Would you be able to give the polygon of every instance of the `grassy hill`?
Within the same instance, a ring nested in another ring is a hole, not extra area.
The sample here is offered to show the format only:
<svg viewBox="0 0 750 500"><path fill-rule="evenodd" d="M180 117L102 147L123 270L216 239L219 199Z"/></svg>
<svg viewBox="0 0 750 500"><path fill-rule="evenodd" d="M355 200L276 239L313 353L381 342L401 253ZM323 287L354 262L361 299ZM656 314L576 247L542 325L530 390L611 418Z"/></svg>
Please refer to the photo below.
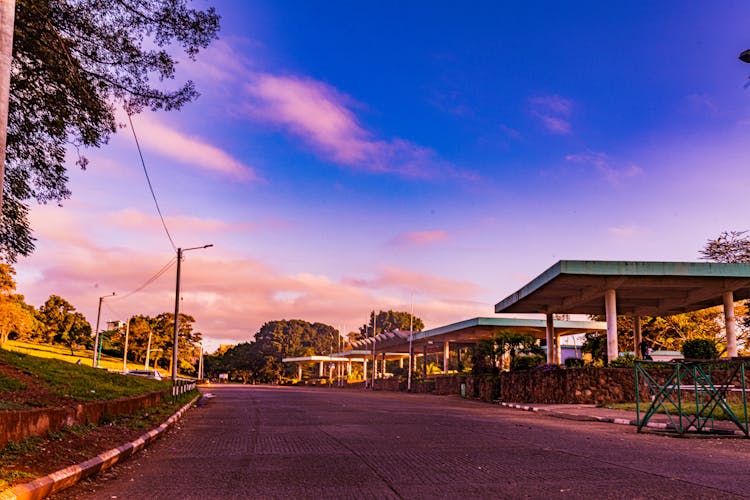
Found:
<svg viewBox="0 0 750 500"><path fill-rule="evenodd" d="M123 375L102 369L91 367L91 351L82 351L71 356L69 350L56 346L29 344L10 341L0 349L0 409L15 409L66 404L72 401L87 401L115 399L169 387L169 381L156 381L141 377ZM105 368L122 369L122 361L103 356L100 364ZM141 365L129 364L129 369L143 368ZM75 364L81 359L81 365Z"/></svg>

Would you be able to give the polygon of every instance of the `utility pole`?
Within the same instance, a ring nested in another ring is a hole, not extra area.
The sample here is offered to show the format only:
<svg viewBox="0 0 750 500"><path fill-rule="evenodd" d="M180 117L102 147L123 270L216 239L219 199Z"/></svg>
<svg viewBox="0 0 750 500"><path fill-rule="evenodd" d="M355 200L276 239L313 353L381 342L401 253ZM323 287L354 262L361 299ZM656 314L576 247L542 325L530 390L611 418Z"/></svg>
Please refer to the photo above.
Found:
<svg viewBox="0 0 750 500"><path fill-rule="evenodd" d="M128 373L127 364L127 353L128 347L129 331L129 327L132 317L129 317L126 324L125 338L124 343L123 366L123 373Z"/></svg>
<svg viewBox="0 0 750 500"><path fill-rule="evenodd" d="M411 392L412 382L412 366L414 354L413 351L413 317L414 319L413 310L413 293L410 293L410 302L411 306L410 313L410 323L409 346L409 355L408 370L407 387L407 391Z"/></svg>
<svg viewBox="0 0 750 500"><path fill-rule="evenodd" d="M99 334L99 329L101 309L103 299L115 295L115 291L111 295L107 295L99 297L98 302L98 309L96 325L95 334L93 353L92 366L94 367L98 367L98 355L97 357L99 342L100 341Z"/></svg>
<svg viewBox="0 0 750 500"><path fill-rule="evenodd" d="M146 359L145 362L144 369L147 370L149 369L149 362L151 346L152 332L151 326L149 324L149 333L147 345Z"/></svg>
<svg viewBox="0 0 750 500"><path fill-rule="evenodd" d="M201 341L200 353L199 362L198 379L201 380L203 379L203 357L204 353L203 346L203 341Z"/></svg>
<svg viewBox="0 0 750 500"><path fill-rule="evenodd" d="M191 250L208 248L213 246L213 244L208 244L203 246L189 248L185 249L179 248L177 250L176 288L175 297L174 328L172 362L172 369L171 378L173 383L175 383L177 379L178 357L178 324L179 312L180 290L181 264L182 256L184 252Z"/></svg>
<svg viewBox="0 0 750 500"><path fill-rule="evenodd" d="M6 153L7 135L7 128L9 105L9 93L11 69L15 10L15 0L2 0L0 3L0 209L2 208L3 200L2 186L4 185L4 169Z"/></svg>
<svg viewBox="0 0 750 500"><path fill-rule="evenodd" d="M373 309L373 326L372 349L372 355L371 388L374 392L374 385L376 369L376 362L375 345L376 327L377 317Z"/></svg>

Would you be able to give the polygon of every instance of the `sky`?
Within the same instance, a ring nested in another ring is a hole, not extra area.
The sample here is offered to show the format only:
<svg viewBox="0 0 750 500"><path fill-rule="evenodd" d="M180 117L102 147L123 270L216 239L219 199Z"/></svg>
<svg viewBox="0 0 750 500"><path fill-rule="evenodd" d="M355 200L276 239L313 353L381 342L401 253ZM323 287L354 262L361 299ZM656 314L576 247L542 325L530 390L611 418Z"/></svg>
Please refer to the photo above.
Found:
<svg viewBox="0 0 750 500"><path fill-rule="evenodd" d="M199 8L214 6L222 17L221 37L193 61L181 57L176 81L194 80L202 96L179 111L134 115L133 126L167 227L176 247L215 246L186 252L182 267L180 311L193 315L209 352L219 345L250 341L265 321L296 318L333 325L344 333L359 328L373 309L411 309L431 328L477 316L493 316L495 304L561 259L695 261L707 240L726 230L750 230L747 212L750 120L750 67L736 57L750 46L750 3L738 1L486 2L415 1L218 0L193 2ZM38 308L51 293L65 297L95 325L99 296L117 293L103 302L101 322L175 310L175 265L141 290L141 286L176 257L151 197L129 124L100 149L85 151L91 164L82 172L69 160L72 197L61 204L34 205L31 215L38 250L16 263L18 291Z"/></svg>

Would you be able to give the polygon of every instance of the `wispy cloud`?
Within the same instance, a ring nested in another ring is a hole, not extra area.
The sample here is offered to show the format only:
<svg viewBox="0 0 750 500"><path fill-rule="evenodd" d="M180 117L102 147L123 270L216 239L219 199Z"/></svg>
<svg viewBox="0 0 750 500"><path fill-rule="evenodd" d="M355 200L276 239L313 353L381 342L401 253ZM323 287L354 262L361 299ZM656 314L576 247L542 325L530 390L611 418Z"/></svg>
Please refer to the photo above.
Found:
<svg viewBox="0 0 750 500"><path fill-rule="evenodd" d="M207 171L226 176L242 181L248 181L259 180L253 168L249 167L219 148L208 143L199 137L189 136L166 125L158 120L152 115L145 113L132 118L139 142L147 149L187 164L192 165Z"/></svg>
<svg viewBox="0 0 750 500"><path fill-rule="evenodd" d="M279 76L266 73L257 73L245 87L251 99L247 108L252 117L279 127L302 141L322 158L340 165L370 172L398 174L405 177L426 178L445 176L473 179L473 174L461 171L439 157L432 149L421 146L402 138L383 139L366 129L352 110L356 103L349 97L328 85L310 78L294 76Z"/></svg>
<svg viewBox="0 0 750 500"><path fill-rule="evenodd" d="M573 108L573 101L558 95L546 95L542 96L536 96L529 99L530 113L539 120L542 125L550 132L557 135L568 135L572 133L572 127L568 118L572 114Z"/></svg>
<svg viewBox="0 0 750 500"><path fill-rule="evenodd" d="M631 238L635 237L639 235L641 231L637 226L629 225L623 225L619 226L608 227L607 232L611 235L620 238Z"/></svg>
<svg viewBox="0 0 750 500"><path fill-rule="evenodd" d="M169 216L165 218L168 227L176 231L208 233L214 233L244 231L251 231L257 229L257 224L247 223L234 224L213 218L203 218L192 216ZM160 232L162 231L161 222L157 216L133 209L123 209L104 216L106 223L116 228L141 232L150 230Z"/></svg>
<svg viewBox="0 0 750 500"><path fill-rule="evenodd" d="M564 156L567 162L593 166L608 181L612 183L618 183L627 178L638 176L643 174L643 169L637 165L630 163L624 163L615 161L608 154L601 152L588 151Z"/></svg>
<svg viewBox="0 0 750 500"><path fill-rule="evenodd" d="M402 233L397 235L391 239L391 244L402 246L422 246L447 241L449 238L448 232L441 230L435 230L431 231L422 231Z"/></svg>

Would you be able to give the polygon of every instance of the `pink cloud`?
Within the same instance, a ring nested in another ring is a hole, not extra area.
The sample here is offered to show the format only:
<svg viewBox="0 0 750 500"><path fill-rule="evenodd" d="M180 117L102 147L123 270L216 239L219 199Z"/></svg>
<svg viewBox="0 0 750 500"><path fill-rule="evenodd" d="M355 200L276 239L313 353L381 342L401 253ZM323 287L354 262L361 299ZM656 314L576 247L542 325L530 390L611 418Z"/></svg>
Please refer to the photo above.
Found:
<svg viewBox="0 0 750 500"><path fill-rule="evenodd" d="M181 231L205 233L218 233L234 231L251 231L257 229L257 224L248 223L234 224L217 219L208 219L191 216L169 216L165 218L168 227L177 232ZM161 232L163 230L158 216L149 214L133 209L124 209L105 215L105 221L112 226L120 229L141 232L149 230Z"/></svg>
<svg viewBox="0 0 750 500"><path fill-rule="evenodd" d="M396 289L408 293L414 292L424 297L440 296L445 300L463 300L474 297L483 290L473 282L449 279L394 267L382 268L377 277L371 280L352 278L345 279L345 283L358 287L380 289ZM450 299L443 298L450 297Z"/></svg>
<svg viewBox="0 0 750 500"><path fill-rule="evenodd" d="M171 128L157 120L153 115L143 114L132 118L133 124L140 143L146 149L211 172L230 177L240 181L255 181L259 180L253 168L247 166L222 150L197 137L189 136Z"/></svg>
<svg viewBox="0 0 750 500"><path fill-rule="evenodd" d="M555 94L551 95L537 96L529 99L531 110L531 114L538 119L545 128L550 132L557 135L567 135L572 133L572 127L570 121L566 118L571 115L573 108L573 101Z"/></svg>
<svg viewBox="0 0 750 500"><path fill-rule="evenodd" d="M631 163L627 163L623 164L612 159L604 152L586 151L578 154L570 154L565 156L566 161L579 164L590 165L596 168L606 180L611 183L616 184L626 178L638 176L643 174L643 169L636 165Z"/></svg>
<svg viewBox="0 0 750 500"><path fill-rule="evenodd" d="M437 243L447 241L449 237L447 232L442 230L436 230L432 231L420 231L416 232L402 233L394 237L391 241L392 244L403 246L419 246Z"/></svg>
<svg viewBox="0 0 750 500"><path fill-rule="evenodd" d="M453 166L439 159L434 151L400 138L385 140L379 138L364 128L350 108L354 105L353 100L327 84L308 78L259 73L245 86L253 102L248 105L248 110L254 118L276 125L302 140L320 156L341 165L369 172L392 173L408 177L427 178L442 175L472 179L474 175L456 170Z"/></svg>

